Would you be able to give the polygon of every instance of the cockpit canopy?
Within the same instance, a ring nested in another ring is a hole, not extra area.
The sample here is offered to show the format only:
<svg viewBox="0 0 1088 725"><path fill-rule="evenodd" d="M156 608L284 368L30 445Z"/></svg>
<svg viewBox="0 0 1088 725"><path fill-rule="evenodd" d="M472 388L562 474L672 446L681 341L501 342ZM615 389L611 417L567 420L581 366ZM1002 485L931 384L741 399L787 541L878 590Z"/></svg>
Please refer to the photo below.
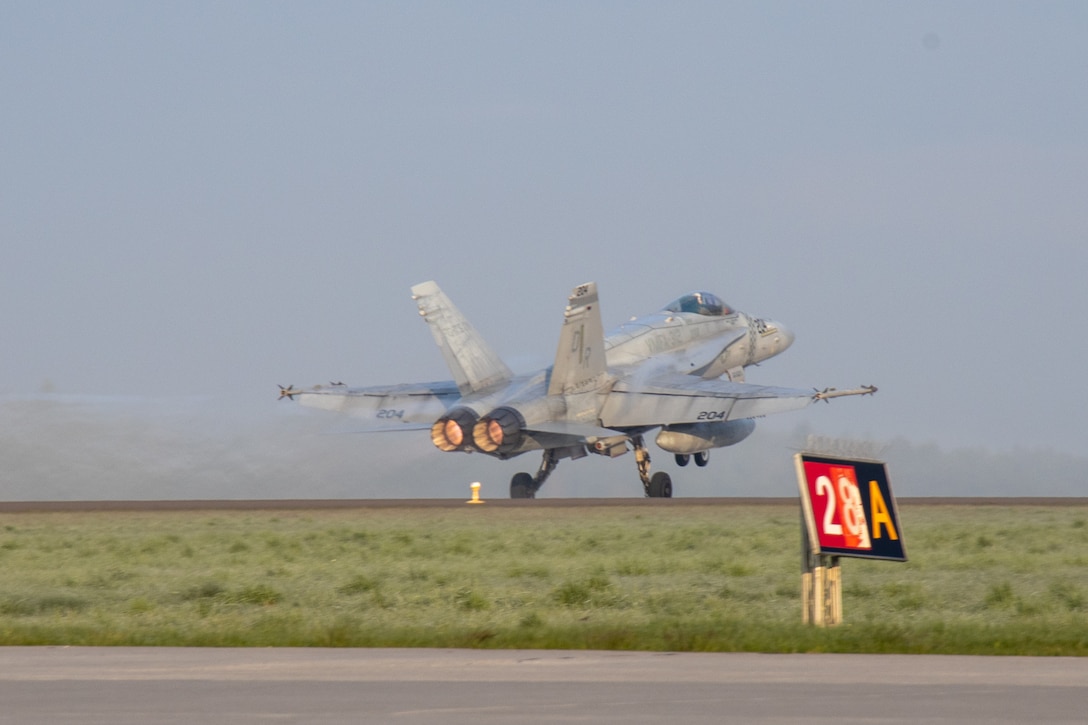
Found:
<svg viewBox="0 0 1088 725"><path fill-rule="evenodd" d="M667 305L664 309L670 312L688 312L708 316L723 316L732 314L733 310L716 296L707 292L694 292L683 296Z"/></svg>

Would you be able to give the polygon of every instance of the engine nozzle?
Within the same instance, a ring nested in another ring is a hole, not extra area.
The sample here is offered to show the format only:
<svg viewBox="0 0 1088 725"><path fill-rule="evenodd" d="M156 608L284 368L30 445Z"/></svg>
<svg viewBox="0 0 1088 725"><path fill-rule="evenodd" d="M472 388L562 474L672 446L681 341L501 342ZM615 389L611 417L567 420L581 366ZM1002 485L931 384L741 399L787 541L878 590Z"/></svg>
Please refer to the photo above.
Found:
<svg viewBox="0 0 1088 725"><path fill-rule="evenodd" d="M477 416L474 411L467 408L455 408L437 420L432 426L431 431L432 441L436 447L445 452L461 450L470 450L472 446L469 435L477 421Z"/></svg>
<svg viewBox="0 0 1088 725"><path fill-rule="evenodd" d="M515 409L507 407L500 407L478 420L473 428L473 440L477 448L487 453L504 453L514 450L521 442L523 437L524 419Z"/></svg>

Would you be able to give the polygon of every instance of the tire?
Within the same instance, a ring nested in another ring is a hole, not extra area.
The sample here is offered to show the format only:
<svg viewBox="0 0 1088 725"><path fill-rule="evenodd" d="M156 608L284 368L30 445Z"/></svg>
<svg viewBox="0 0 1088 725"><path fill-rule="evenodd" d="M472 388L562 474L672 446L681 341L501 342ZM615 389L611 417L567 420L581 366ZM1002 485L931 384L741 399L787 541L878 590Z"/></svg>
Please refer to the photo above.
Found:
<svg viewBox="0 0 1088 725"><path fill-rule="evenodd" d="M709 451L702 451L694 454L694 458L695 464L699 467L704 467L708 464L709 458Z"/></svg>
<svg viewBox="0 0 1088 725"><path fill-rule="evenodd" d="M662 471L654 473L651 479L649 489L649 496L655 498L671 498L673 490L670 476Z"/></svg>
<svg viewBox="0 0 1088 725"><path fill-rule="evenodd" d="M510 487L510 499L530 499L535 498L535 485L532 476L527 473L521 472L514 475L511 480Z"/></svg>
<svg viewBox="0 0 1088 725"><path fill-rule="evenodd" d="M691 457L687 454L675 454L674 458L677 465L681 467L688 465Z"/></svg>

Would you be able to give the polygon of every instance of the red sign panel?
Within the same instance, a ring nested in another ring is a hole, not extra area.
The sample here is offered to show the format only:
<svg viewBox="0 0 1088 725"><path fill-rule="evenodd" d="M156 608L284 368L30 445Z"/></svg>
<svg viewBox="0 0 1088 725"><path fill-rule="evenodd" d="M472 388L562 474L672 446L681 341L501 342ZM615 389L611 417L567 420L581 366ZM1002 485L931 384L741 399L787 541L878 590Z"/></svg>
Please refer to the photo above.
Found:
<svg viewBox="0 0 1088 725"><path fill-rule="evenodd" d="M906 561L897 511L884 464L879 462L842 459L798 453L797 460L799 481L810 541L819 553L825 554Z"/></svg>

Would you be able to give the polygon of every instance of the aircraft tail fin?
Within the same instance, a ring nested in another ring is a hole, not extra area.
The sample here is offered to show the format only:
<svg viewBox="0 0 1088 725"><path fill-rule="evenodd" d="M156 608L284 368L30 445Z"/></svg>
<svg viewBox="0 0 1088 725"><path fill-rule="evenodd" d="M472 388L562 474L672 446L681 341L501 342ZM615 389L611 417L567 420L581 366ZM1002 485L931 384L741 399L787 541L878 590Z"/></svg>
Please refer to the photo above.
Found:
<svg viewBox="0 0 1088 725"><path fill-rule="evenodd" d="M462 395L480 391L508 382L513 376L511 371L485 341L434 281L428 281L412 287L412 295L418 306L420 314L426 321Z"/></svg>
<svg viewBox="0 0 1088 725"><path fill-rule="evenodd" d="M570 296L564 315L564 321L547 391L549 395L571 394L590 391L601 385L607 372L605 357L604 334L598 302L597 286L591 282L575 287Z"/></svg>

